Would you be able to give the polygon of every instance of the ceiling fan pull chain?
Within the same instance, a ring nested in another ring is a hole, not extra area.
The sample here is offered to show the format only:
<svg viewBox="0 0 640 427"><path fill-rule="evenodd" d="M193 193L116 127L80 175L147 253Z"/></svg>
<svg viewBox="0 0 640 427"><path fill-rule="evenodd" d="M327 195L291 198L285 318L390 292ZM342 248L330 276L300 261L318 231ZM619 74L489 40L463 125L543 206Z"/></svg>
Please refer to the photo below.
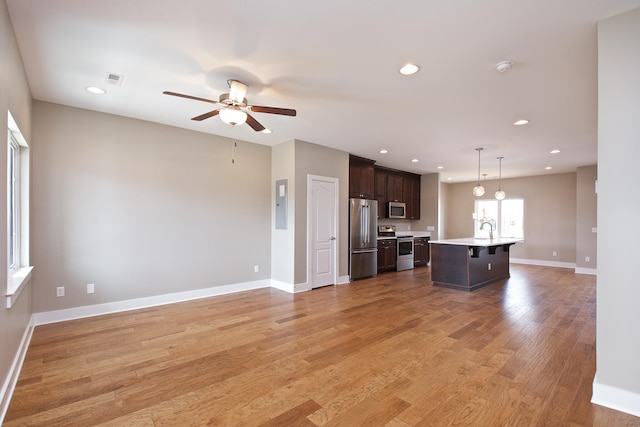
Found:
<svg viewBox="0 0 640 427"><path fill-rule="evenodd" d="M232 141L232 150L231 163L234 164L235 164L235 154L237 146L237 140L234 138Z"/></svg>

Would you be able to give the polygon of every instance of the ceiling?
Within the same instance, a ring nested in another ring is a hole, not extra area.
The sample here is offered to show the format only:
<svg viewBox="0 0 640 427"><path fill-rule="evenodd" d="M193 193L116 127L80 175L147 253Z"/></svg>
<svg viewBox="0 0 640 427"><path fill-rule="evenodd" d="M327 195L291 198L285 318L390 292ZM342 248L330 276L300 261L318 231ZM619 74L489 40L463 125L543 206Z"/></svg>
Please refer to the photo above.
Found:
<svg viewBox="0 0 640 427"><path fill-rule="evenodd" d="M548 0L526 1L502 0L330 0L311 2L296 0L179 0L6 0L34 99L140 119L271 146L297 139L338 149L377 161L381 165L422 174L440 171L442 182L476 181L478 171L478 147L482 147L482 171L490 179L498 176L498 156L503 156L503 178L565 172L597 162L597 21L639 7L640 0ZM215 117L197 123L189 119L213 109L211 104L161 94L166 90L217 100L220 94L228 91L227 79L235 79L249 85L247 97L249 104L297 109L297 118L254 112L254 117L274 133L257 133L247 125L232 127ZM420 65L419 73L405 77L397 70L408 61ZM514 61L511 70L499 74L495 64L507 60ZM119 86L106 82L108 72L124 76ZM94 85L108 90L106 95L93 95L84 89ZM529 125L513 126L514 120L527 117Z"/></svg>

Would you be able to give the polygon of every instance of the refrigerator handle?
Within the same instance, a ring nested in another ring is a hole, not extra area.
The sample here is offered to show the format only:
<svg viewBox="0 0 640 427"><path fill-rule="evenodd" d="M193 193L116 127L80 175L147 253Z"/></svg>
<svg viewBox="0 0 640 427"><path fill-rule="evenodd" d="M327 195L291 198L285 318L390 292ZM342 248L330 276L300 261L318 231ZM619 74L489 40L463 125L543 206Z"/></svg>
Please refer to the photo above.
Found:
<svg viewBox="0 0 640 427"><path fill-rule="evenodd" d="M364 243L368 246L369 240L370 242L369 235L369 217L370 219L369 210L369 205L365 205L363 210L364 218L363 225L364 223L364 228L363 239Z"/></svg>
<svg viewBox="0 0 640 427"><path fill-rule="evenodd" d="M360 211L360 236L361 242L364 243L365 223L365 221L364 216L365 218L364 209L364 205Z"/></svg>

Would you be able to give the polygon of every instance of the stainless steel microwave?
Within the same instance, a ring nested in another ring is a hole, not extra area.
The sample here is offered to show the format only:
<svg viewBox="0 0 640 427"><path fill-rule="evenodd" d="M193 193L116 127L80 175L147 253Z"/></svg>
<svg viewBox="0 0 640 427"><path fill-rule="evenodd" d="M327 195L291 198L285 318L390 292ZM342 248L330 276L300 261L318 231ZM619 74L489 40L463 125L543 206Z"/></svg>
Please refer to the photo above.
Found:
<svg viewBox="0 0 640 427"><path fill-rule="evenodd" d="M388 218L395 219L406 219L406 204L402 202L388 202Z"/></svg>

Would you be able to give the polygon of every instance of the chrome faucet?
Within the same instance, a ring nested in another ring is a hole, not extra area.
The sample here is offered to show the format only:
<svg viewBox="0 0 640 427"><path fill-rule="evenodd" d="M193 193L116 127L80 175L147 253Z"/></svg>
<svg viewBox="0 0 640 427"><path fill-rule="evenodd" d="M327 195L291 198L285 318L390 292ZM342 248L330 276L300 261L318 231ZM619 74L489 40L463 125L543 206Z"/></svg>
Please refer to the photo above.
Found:
<svg viewBox="0 0 640 427"><path fill-rule="evenodd" d="M491 222L489 221L482 221L479 228L481 230L483 230L484 225L488 224L490 227L489 232L489 236L490 240L493 240L493 227Z"/></svg>

